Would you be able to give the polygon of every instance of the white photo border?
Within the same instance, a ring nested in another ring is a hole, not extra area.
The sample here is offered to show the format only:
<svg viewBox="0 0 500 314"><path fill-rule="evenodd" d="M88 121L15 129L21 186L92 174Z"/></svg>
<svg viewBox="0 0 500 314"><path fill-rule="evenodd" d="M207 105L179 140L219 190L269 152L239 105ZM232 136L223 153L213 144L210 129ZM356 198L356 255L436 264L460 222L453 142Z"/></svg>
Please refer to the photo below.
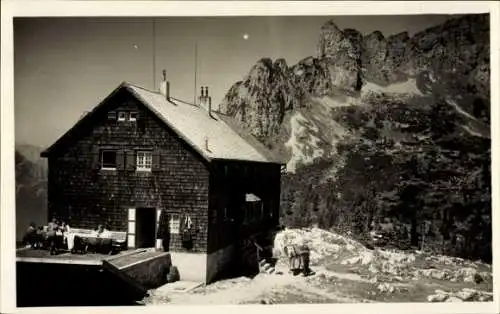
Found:
<svg viewBox="0 0 500 314"><path fill-rule="evenodd" d="M1 1L1 169L1 220L0 237L1 242L0 281L0 313L66 313L70 310L74 313L114 313L119 311L123 313L162 313L169 311L188 313L197 313L201 311L213 311L219 313L246 313L279 311L289 313L384 313L388 312L401 313L500 313L499 301L500 291L498 286L500 254L500 250L493 249L494 302L477 303L404 303L305 305L276 305L270 306L248 305L222 306L188 306L100 307L16 308L15 267L15 227L14 120L13 18L46 16L77 17L104 16L110 17L185 16L266 16L293 15L297 16L330 15L394 15L490 13L491 77L492 189L493 248L500 247L499 178L500 171L499 120L499 31L499 2L495 1L305 1L69 1Z"/></svg>

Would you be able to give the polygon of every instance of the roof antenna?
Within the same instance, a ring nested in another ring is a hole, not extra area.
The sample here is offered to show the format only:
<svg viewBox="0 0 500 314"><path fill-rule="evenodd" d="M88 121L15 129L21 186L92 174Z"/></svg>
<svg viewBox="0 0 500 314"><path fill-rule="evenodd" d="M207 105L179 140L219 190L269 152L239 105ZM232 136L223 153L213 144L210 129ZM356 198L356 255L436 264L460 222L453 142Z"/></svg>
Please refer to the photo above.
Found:
<svg viewBox="0 0 500 314"><path fill-rule="evenodd" d="M194 100L194 104L198 103L196 102L197 84L197 56L198 52L197 45L197 41L195 41L195 45L194 58L195 58L194 63L194 96L193 94Z"/></svg>
<svg viewBox="0 0 500 314"><path fill-rule="evenodd" d="M156 50L156 22L155 18L153 18L152 29L152 33L153 47L152 56L153 76L153 91L156 91L156 58L155 54Z"/></svg>

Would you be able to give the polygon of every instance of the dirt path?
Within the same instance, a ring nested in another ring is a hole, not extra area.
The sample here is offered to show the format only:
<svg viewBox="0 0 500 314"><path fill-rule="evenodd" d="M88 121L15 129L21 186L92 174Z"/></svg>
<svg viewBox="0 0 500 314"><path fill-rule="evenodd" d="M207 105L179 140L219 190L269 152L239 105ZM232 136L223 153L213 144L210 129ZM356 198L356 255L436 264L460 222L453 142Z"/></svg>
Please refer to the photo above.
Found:
<svg viewBox="0 0 500 314"><path fill-rule="evenodd" d="M271 274L260 274L251 280L242 278L217 282L211 285L199 288L187 293L177 293L175 292L164 295L154 290L146 302L147 304L158 304L162 303L175 304L229 304L258 303L262 300L268 299L269 296L280 296L288 293L303 296L307 299L320 299L325 302L329 301L338 303L361 302L370 302L367 300L361 300L346 295L340 292L336 293L319 288L310 283L303 276L294 276L287 273L285 269L276 269L283 272L283 275ZM321 267L315 268L316 276L323 274L330 277L360 282L370 282L356 274L332 272Z"/></svg>

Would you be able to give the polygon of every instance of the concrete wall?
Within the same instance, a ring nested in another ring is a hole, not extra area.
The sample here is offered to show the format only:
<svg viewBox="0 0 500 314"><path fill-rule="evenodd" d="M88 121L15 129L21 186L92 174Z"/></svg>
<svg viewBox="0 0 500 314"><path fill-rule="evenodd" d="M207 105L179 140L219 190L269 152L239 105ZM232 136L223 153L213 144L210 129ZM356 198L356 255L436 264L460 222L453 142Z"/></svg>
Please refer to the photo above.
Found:
<svg viewBox="0 0 500 314"><path fill-rule="evenodd" d="M16 294L18 307L71 306L120 306L133 305L137 301L141 300L146 296L137 292L126 282L119 277L109 272L102 271L102 265L84 265L26 262L16 262Z"/></svg>
<svg viewBox="0 0 500 314"><path fill-rule="evenodd" d="M171 259L170 254L166 252L162 254L154 257L148 260L142 260L135 264L133 264L120 270L122 271L142 285L144 287L148 289L156 288L166 283L166 277L168 272L171 265Z"/></svg>
<svg viewBox="0 0 500 314"><path fill-rule="evenodd" d="M209 254L207 258L207 266L206 282L209 283L221 275L223 276L228 272L232 270L231 263L234 259L235 255L235 247L232 245L225 247L214 252Z"/></svg>
<svg viewBox="0 0 500 314"><path fill-rule="evenodd" d="M171 259L172 265L177 267L179 271L180 275L180 279L185 281L206 282L207 274L207 253L195 253L173 252L169 252Z"/></svg>

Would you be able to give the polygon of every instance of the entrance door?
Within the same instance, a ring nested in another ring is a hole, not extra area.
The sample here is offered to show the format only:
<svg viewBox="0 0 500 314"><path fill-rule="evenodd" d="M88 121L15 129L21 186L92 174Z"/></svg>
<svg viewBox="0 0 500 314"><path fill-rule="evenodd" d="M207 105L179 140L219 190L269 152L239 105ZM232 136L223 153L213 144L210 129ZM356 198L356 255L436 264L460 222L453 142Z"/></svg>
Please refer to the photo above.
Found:
<svg viewBox="0 0 500 314"><path fill-rule="evenodd" d="M157 214L155 208L137 208L136 211L136 248L150 248L155 247L156 241L156 218Z"/></svg>

